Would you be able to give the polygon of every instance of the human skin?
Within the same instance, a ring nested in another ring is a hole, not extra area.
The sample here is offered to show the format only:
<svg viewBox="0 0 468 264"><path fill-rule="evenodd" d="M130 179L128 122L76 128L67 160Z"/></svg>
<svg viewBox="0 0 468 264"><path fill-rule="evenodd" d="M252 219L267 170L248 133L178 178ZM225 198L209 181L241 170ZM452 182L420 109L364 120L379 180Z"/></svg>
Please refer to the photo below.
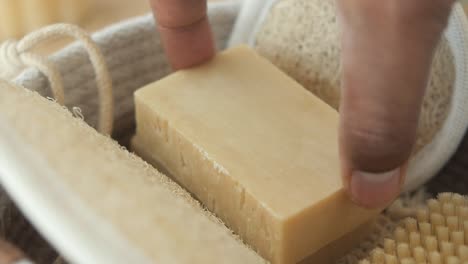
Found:
<svg viewBox="0 0 468 264"><path fill-rule="evenodd" d="M407 163L416 139L416 133L422 101L428 81L431 64L435 49L448 22L448 19L454 0L335 0L342 37L342 96L340 111L339 141L343 183L353 201L364 207L373 208L386 206L399 194L404 181ZM168 59L174 70L195 66L212 58L215 53L214 43L206 12L206 0L150 0Z"/></svg>
<svg viewBox="0 0 468 264"><path fill-rule="evenodd" d="M3 240L0 240L0 263L8 264L12 264L17 263L21 260L26 260L26 258L22 252L9 243Z"/></svg>

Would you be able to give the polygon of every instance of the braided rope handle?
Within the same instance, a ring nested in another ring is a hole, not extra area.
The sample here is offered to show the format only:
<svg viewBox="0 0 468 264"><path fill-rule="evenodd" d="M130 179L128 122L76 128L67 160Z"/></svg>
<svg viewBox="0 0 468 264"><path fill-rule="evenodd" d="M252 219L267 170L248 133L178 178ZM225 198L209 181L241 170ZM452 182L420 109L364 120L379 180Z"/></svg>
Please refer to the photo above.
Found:
<svg viewBox="0 0 468 264"><path fill-rule="evenodd" d="M63 81L57 68L45 58L30 51L39 44L45 41L62 37L71 37L79 41L87 51L96 74L96 80L99 96L100 117L98 126L98 130L104 134L111 135L113 127L113 99L112 82L104 57L94 41L86 32L77 26L69 24L56 24L39 29L29 34L19 41L9 40L0 45L0 78L11 80L24 70L27 67L35 67L47 77L54 97L59 104L63 105L65 96L64 94Z"/></svg>

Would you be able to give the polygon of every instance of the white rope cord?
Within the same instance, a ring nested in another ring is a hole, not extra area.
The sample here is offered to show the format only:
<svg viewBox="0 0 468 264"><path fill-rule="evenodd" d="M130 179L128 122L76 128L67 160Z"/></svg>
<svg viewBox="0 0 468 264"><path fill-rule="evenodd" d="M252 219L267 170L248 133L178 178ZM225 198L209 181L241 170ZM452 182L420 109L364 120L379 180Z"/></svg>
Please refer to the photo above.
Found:
<svg viewBox="0 0 468 264"><path fill-rule="evenodd" d="M94 67L99 96L99 103L100 111L98 129L101 133L109 135L112 133L113 125L113 98L112 83L104 57L97 46L89 35L83 30L75 25L65 24L55 24L30 33L21 40L17 42L12 40L7 41L0 45L0 77L9 80L15 77L27 67L34 67L39 70L48 78L53 95L59 104L64 104L64 93L63 82L59 72L46 58L30 52L29 51L41 42L65 36L73 37L81 43L87 51L91 62Z"/></svg>

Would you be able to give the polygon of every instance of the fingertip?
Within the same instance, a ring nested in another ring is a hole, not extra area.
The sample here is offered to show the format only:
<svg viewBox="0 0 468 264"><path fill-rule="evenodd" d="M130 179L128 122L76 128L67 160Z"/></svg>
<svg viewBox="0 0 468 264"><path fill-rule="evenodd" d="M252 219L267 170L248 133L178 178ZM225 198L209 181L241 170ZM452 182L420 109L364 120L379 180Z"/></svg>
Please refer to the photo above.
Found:
<svg viewBox="0 0 468 264"><path fill-rule="evenodd" d="M357 170L351 172L348 185L348 191L353 202L363 207L371 209L379 208L383 208L389 205L400 193L404 177L403 168L398 168L390 171L379 173L366 172Z"/></svg>
<svg viewBox="0 0 468 264"><path fill-rule="evenodd" d="M162 44L169 62L174 70L192 67L198 65L211 59L215 54L215 46L210 26L207 15L207 0L193 0L189 1L183 0L151 0L150 2L161 38Z"/></svg>
<svg viewBox="0 0 468 264"><path fill-rule="evenodd" d="M203 63L211 59L215 54L215 47L210 26L207 18L206 17L201 20L193 24L182 28L172 28L159 25L159 29L167 57L173 69L176 70L192 67Z"/></svg>

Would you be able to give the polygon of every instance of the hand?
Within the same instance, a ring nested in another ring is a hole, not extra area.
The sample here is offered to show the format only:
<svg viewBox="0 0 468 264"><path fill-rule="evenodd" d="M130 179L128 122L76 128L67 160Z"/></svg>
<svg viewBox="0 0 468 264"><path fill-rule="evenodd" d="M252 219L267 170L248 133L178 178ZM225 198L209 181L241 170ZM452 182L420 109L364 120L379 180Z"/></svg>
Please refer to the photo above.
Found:
<svg viewBox="0 0 468 264"><path fill-rule="evenodd" d="M391 202L399 193L404 180L405 170L415 139L421 105L427 82L434 51L447 23L453 0L388 0L384 1L366 0L336 0L342 32L342 40L343 54L342 59L343 75L342 100L340 108L340 154L344 184L353 200L360 205L371 208L384 206ZM199 64L214 56L214 45L206 14L206 0L150 0L169 60L174 69L184 68Z"/></svg>
<svg viewBox="0 0 468 264"><path fill-rule="evenodd" d="M343 50L342 61L342 101L340 107L340 150L344 183L352 198L356 203L371 208L385 206L398 195L404 180L405 170L415 140L422 100L428 81L433 54L447 23L453 0L388 0L384 1L366 0L337 0L338 17L342 31L342 46Z"/></svg>
<svg viewBox="0 0 468 264"><path fill-rule="evenodd" d="M207 17L207 5L206 0L149 0L154 13L165 50L170 63L174 70L186 68L200 64L208 60L214 56L215 50L212 34Z"/></svg>

